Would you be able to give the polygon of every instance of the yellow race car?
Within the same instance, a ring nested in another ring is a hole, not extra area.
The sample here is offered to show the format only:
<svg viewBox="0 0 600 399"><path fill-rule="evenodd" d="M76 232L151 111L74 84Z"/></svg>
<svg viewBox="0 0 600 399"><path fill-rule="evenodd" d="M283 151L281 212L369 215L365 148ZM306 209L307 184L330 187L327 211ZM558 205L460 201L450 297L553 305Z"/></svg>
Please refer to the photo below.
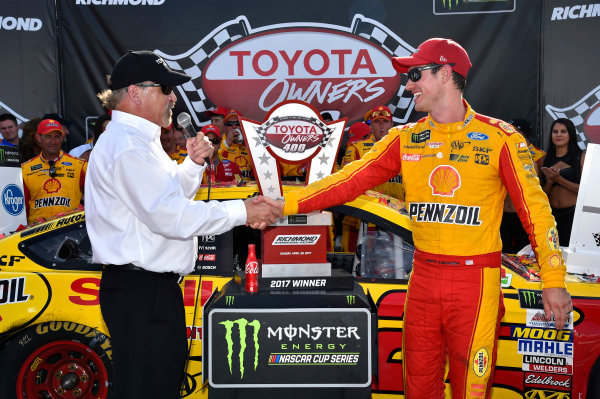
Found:
<svg viewBox="0 0 600 399"><path fill-rule="evenodd" d="M0 239L0 398L111 398L111 342L99 308L99 286L102 265L92 263L91 245L87 235L84 213L80 211L39 224ZM497 363L492 395L496 399L585 399L600 398L600 284L590 276L568 275L568 287L573 299L574 313L568 329L554 331L552 322L543 317L539 276L535 262L528 258L504 255L503 260L503 287L506 313L502 321ZM371 386L372 397L381 398L403 398L402 363L402 335L404 302L411 269L413 249L408 216L401 201L373 192L368 192L354 201L330 209L334 216L327 259L333 266L353 274L355 279L371 297L377 308L376 353ZM195 272L185 277L181 284L191 345L182 397L199 398L208 396L208 387L203 378L202 359L202 308L216 289L221 290L243 266L248 243L260 244L260 233L241 226L223 235L199 237L199 256ZM217 186L210 189L210 199L224 200L250 197L259 193L256 185L249 184L242 186ZM354 230L344 230L343 220L346 215L355 218ZM340 252L340 241L353 241L353 252ZM195 199L205 201L208 192L201 190Z"/></svg>

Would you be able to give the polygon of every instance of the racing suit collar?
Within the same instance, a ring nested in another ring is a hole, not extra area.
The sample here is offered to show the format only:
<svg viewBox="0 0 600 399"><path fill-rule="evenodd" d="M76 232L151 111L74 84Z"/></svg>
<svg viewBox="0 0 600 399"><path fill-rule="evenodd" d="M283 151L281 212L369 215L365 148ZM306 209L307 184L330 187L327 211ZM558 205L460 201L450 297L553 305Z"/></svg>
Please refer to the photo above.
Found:
<svg viewBox="0 0 600 399"><path fill-rule="evenodd" d="M61 150L59 150L59 154L57 158L54 160L53 160L55 163L60 161L63 156L64 152ZM41 152L40 155L41 162L49 165L48 159L47 161L43 156Z"/></svg>
<svg viewBox="0 0 600 399"><path fill-rule="evenodd" d="M443 133L457 133L462 131L475 117L475 111L471 107L467 101L463 99L463 104L467 110L464 117L463 121L456 122L443 124L441 123L437 123L429 114L427 117L427 121L430 127L442 132Z"/></svg>

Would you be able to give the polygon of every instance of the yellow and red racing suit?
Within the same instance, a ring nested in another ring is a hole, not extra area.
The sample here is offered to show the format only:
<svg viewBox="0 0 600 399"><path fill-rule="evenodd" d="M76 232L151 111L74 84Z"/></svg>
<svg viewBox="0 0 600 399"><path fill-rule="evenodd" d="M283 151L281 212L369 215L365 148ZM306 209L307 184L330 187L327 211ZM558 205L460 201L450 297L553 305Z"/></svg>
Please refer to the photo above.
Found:
<svg viewBox="0 0 600 399"><path fill-rule="evenodd" d="M185 159L188 155L188 153L186 149L182 149L178 144L174 153L168 154L171 159L176 161L180 165Z"/></svg>
<svg viewBox="0 0 600 399"><path fill-rule="evenodd" d="M228 147L224 138L221 142L221 145L219 149L218 154L221 159L227 159L237 164L241 172L244 179L249 179L253 180L254 178L251 159L249 152L245 145L236 143L233 143Z"/></svg>
<svg viewBox="0 0 600 399"><path fill-rule="evenodd" d="M32 223L41 218L47 219L60 213L79 208L81 202L87 166L87 162L60 151L59 157L54 163L55 177L50 176L51 165L41 154L22 164L22 169L25 199L28 223Z"/></svg>
<svg viewBox="0 0 600 399"><path fill-rule="evenodd" d="M465 100L467 112L463 121L441 125L428 116L415 123L394 128L359 160L349 164L340 171L308 186L285 194L285 214L305 213L326 208L352 200L367 190L401 173L416 251L404 316L403 355L405 394L410 398L443 398L443 376L446 353L450 360L450 375L453 397L489 397L496 354L496 346L499 322L504 312L500 287L500 260L501 242L499 230L505 195L508 190L537 256L544 288L565 287L564 278L566 270L560 251L555 224L547 198L540 186L527 145L522 137L507 123L475 113ZM441 381L426 394L422 387L431 387L432 381Z"/></svg>

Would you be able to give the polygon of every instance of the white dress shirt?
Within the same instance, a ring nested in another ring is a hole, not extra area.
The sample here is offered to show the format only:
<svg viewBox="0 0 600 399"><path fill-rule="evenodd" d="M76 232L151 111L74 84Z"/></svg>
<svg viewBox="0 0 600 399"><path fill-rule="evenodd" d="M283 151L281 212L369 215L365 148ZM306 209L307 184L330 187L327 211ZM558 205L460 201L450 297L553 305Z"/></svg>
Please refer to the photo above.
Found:
<svg viewBox="0 0 600 399"><path fill-rule="evenodd" d="M183 275L193 272L197 251L196 236L220 234L246 222L245 204L240 200L223 202L213 201L207 203L192 200L199 187L205 166L198 165L188 157L179 165L166 154L160 143L161 127L147 120L125 112L113 111L111 122L94 147L89 160L85 185L85 208L87 229L92 245L94 262L104 264L132 264L154 272L173 272Z"/></svg>
<svg viewBox="0 0 600 399"><path fill-rule="evenodd" d="M74 157L79 157L85 152L92 149L93 145L91 141L90 143L86 143L82 145L75 147L69 151L69 155L76 156Z"/></svg>

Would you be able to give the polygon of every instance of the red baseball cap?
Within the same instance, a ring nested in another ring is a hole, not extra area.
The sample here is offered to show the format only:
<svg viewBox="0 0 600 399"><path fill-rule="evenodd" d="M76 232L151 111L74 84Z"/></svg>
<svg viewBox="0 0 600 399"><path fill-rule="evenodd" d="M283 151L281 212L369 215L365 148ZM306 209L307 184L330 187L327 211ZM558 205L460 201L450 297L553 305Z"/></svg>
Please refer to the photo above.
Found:
<svg viewBox="0 0 600 399"><path fill-rule="evenodd" d="M64 135L65 134L62 129L61 124L57 120L51 119L45 119L40 122L40 123L37 128L37 133L43 135L49 134L50 132L54 131L58 131L62 134Z"/></svg>
<svg viewBox="0 0 600 399"><path fill-rule="evenodd" d="M401 73L407 73L410 67L425 65L433 63L438 64L454 64L451 69L465 78L472 65L465 49L456 42L452 40L443 38L431 38L420 44L416 51L410 57L392 57L392 63L395 69Z"/></svg>
<svg viewBox="0 0 600 399"><path fill-rule="evenodd" d="M221 134L219 128L216 126L212 124L211 124L204 126L201 130L202 133L206 135L207 133L212 132L218 136L220 138L221 138Z"/></svg>
<svg viewBox="0 0 600 399"><path fill-rule="evenodd" d="M231 109L233 110L230 110L224 119L225 123L230 117L234 116L237 116L238 118L238 120L241 116L239 112L235 110Z"/></svg>
<svg viewBox="0 0 600 399"><path fill-rule="evenodd" d="M360 140L369 134L370 134L370 127L366 124L362 122L355 122L350 126L349 131L349 136L348 143L352 143Z"/></svg>
<svg viewBox="0 0 600 399"><path fill-rule="evenodd" d="M388 120L392 120L392 114L390 110L387 106L380 105L375 107L371 110L365 115L366 120L370 120L372 121L376 119L382 118Z"/></svg>
<svg viewBox="0 0 600 399"><path fill-rule="evenodd" d="M213 115L220 115L224 117L229 113L229 110L227 108L223 107L216 107L206 111L207 116L210 117Z"/></svg>

